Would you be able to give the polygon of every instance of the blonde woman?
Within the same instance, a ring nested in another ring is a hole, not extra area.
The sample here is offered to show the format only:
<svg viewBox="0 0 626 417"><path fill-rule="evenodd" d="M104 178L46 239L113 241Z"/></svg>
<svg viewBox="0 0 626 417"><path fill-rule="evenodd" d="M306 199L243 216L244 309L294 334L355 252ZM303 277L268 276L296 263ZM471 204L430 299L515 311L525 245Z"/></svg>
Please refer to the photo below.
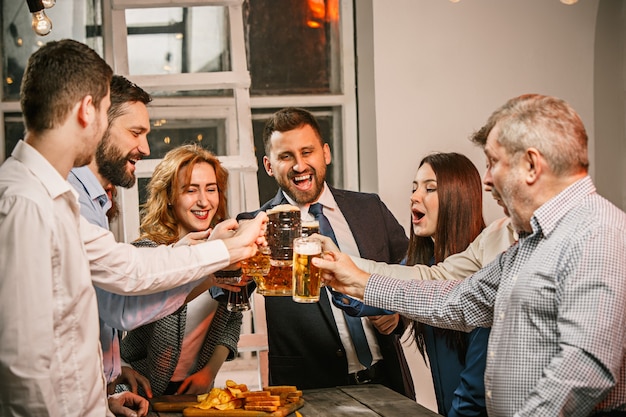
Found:
<svg viewBox="0 0 626 417"><path fill-rule="evenodd" d="M154 395L175 394L197 394L209 391L222 364L236 357L242 319L242 313L227 311L225 297L215 295L222 293L214 287L208 291L203 291L175 313L130 332L121 342L122 359L149 380ZM133 244L144 247L155 246L159 244L178 244L187 234L195 232L202 233L227 217L227 201L226 194L228 174L214 154L197 145L185 145L168 152L156 168L148 185L148 198L143 210L140 238Z"/></svg>

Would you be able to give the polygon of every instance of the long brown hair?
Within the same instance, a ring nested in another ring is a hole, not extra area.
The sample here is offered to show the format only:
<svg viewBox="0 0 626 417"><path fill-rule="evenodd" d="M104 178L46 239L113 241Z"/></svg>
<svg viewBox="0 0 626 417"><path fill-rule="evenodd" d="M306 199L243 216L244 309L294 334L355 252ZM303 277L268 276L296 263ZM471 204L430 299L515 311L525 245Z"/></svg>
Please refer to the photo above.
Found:
<svg viewBox="0 0 626 417"><path fill-rule="evenodd" d="M434 153L423 158L419 165L429 164L436 175L439 206L437 224L435 234L431 237L420 237L411 232L407 256L407 265L424 264L428 265L440 262L450 255L458 253L466 249L469 245L480 233L485 226L482 211L482 188L480 175L474 164L466 156L456 153ZM467 348L465 341L458 332L436 328L437 333L445 334L448 345L457 349L461 363L464 363L465 352ZM419 349L424 357L424 349L423 326L419 323L413 322L413 333Z"/></svg>
<svg viewBox="0 0 626 417"><path fill-rule="evenodd" d="M178 200L180 193L176 186L179 182L180 173L183 168L188 167L183 183L189 183L193 169L196 164L206 162L215 169L217 185L219 193L219 204L211 223L211 227L227 218L227 193L228 173L214 154L198 145L192 144L178 147L168 152L157 166L147 187L148 193L148 198L142 210L141 231L140 239L146 238L161 244L171 244L179 241L178 220L175 214L174 207Z"/></svg>

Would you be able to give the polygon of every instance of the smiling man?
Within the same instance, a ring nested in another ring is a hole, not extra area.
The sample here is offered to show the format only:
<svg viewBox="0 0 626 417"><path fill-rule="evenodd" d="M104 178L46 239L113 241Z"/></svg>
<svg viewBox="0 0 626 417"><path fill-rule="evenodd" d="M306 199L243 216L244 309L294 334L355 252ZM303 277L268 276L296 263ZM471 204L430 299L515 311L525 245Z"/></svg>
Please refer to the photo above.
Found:
<svg viewBox="0 0 626 417"><path fill-rule="evenodd" d="M135 168L136 162L150 154L147 136L150 131L150 122L147 104L151 102L151 96L141 88L122 76L114 75L111 82L111 105L108 111L108 126L90 164L71 170L68 180L78 192L81 214L91 223L109 230L107 212L113 203L105 189L116 186L131 188L136 181ZM152 394L147 380L127 366L122 367L120 353L119 330L130 330L163 317L175 311L183 305L188 294L199 283L195 282L163 292L140 296L114 294L95 286L100 323L100 338L103 354L103 365L109 393L113 393L117 384L128 383L136 393L137 383L141 383L146 393ZM110 404L111 410L117 414L124 411L113 408L117 404Z"/></svg>
<svg viewBox="0 0 626 417"><path fill-rule="evenodd" d="M325 289L321 294L319 303L306 304L294 303L290 297L265 297L269 345L269 376L271 385L295 385L302 389L340 386L367 382L382 383L409 397L414 398L412 380L398 341L403 329L397 314L356 319L355 325L362 325L365 333L361 346L372 354L368 361L357 354L355 338L343 313L330 302L328 293ZM399 263L406 252L408 241L404 230L377 195L337 189L326 183L326 170L332 159L329 145L324 141L317 121L309 111L297 108L285 108L273 114L266 123L263 134L265 156L263 161L266 172L275 179L280 187L276 196L259 209L264 211L281 204L291 204L299 207L304 219L312 215L314 204L320 205L335 235L340 248L347 253L382 262Z"/></svg>
<svg viewBox="0 0 626 417"><path fill-rule="evenodd" d="M111 106L107 112L108 126L103 137L96 150L95 156L88 165L72 169L67 180L79 191L79 199L81 206L81 214L92 223L108 229L108 221L106 217L106 211L110 208L112 203L104 189L110 186L120 186L126 188L132 187L136 180L134 172L137 161L150 154L147 136L150 130L150 122L147 105L151 100L150 95L142 89L122 76L114 75L111 84Z"/></svg>
<svg viewBox="0 0 626 417"><path fill-rule="evenodd" d="M142 89L121 76L114 75L111 85L112 104L108 114L109 126L97 149L94 163L97 168L97 172L102 179L107 180L113 185L128 188L132 187L137 179L134 174L136 162L144 157L149 156L150 152L147 136L150 131L150 122L147 105L151 100L150 95Z"/></svg>

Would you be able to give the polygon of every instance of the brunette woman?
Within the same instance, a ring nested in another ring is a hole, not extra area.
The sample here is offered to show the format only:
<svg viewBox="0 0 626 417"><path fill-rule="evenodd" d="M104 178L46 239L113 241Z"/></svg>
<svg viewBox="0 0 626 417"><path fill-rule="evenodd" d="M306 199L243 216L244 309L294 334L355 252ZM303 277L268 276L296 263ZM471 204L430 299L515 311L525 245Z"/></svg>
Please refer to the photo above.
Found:
<svg viewBox="0 0 626 417"><path fill-rule="evenodd" d="M480 174L469 158L457 153L437 153L426 156L420 163L413 185L411 205L413 231L410 238L406 264L410 266L418 264L432 265L442 261L448 256L465 250L485 226L482 214L482 194ZM437 328L414 322L413 330L419 351L427 354L433 379L439 413L448 417L465 416L487 416L484 396L484 375L489 329L479 328L469 333Z"/></svg>

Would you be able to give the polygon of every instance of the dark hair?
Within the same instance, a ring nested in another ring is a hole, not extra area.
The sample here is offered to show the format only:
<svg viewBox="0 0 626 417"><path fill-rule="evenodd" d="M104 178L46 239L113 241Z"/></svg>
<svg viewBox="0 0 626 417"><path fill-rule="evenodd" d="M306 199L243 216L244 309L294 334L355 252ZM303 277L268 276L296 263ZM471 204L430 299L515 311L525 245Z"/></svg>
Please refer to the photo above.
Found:
<svg viewBox="0 0 626 417"><path fill-rule="evenodd" d="M273 132L285 132L308 125L314 130L322 145L324 144L319 124L311 112L301 108L289 107L275 112L266 122L263 133L263 139L265 154L269 157L271 149L271 143L270 139Z"/></svg>
<svg viewBox="0 0 626 417"><path fill-rule="evenodd" d="M441 262L448 256L465 250L485 226L482 214L482 185L480 175L476 167L466 156L456 153L435 153L427 156L420 161L419 168L427 163L431 166L436 176L439 201L438 220L435 235L431 237L420 237L411 232L407 257L407 264L411 265L420 264L430 264L433 259L435 263Z"/></svg>
<svg viewBox="0 0 626 417"><path fill-rule="evenodd" d="M152 101L152 97L139 86L120 75L113 75L110 86L111 90L111 105L108 111L108 123L110 126L113 121L124 113L124 104L129 103L140 102L146 105Z"/></svg>
<svg viewBox="0 0 626 417"><path fill-rule="evenodd" d="M62 123L68 116L75 104L88 95L92 96L94 106L98 109L103 98L107 96L113 71L106 62L92 49L86 45L70 39L65 39L58 41L51 41L41 47L30 56L23 76L20 95L22 112L26 129L33 132L41 132L55 127Z"/></svg>
<svg viewBox="0 0 626 417"><path fill-rule="evenodd" d="M407 265L425 264L429 265L443 261L446 257L464 251L469 245L480 233L485 226L482 211L482 187L480 175L474 164L466 156L456 153L435 153L427 156L420 162L419 167L427 163L431 166L436 176L439 204L437 226L433 237L420 237L411 232L407 256ZM456 349L460 363L464 364L467 345L464 337L457 331L442 329L435 329L436 333L445 335L448 346ZM424 357L425 344L423 333L424 329L422 323L414 322L412 330L420 352Z"/></svg>

